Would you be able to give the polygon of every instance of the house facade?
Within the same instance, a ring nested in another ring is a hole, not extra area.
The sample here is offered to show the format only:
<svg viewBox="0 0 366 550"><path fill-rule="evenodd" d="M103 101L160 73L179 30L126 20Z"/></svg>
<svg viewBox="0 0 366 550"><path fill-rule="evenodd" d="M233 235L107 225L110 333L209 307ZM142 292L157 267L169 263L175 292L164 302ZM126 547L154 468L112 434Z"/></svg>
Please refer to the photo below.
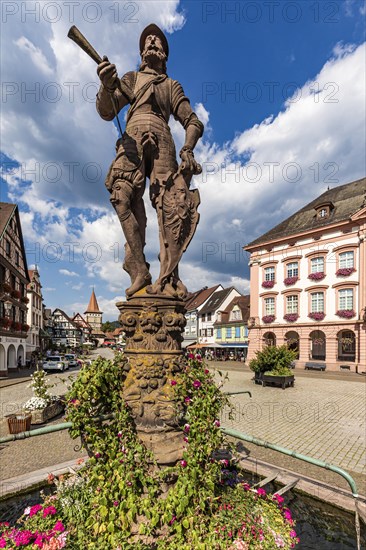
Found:
<svg viewBox="0 0 366 550"><path fill-rule="evenodd" d="M217 319L214 324L214 335L216 344L223 348L229 353L232 358L238 358L245 360L247 356L248 348L248 321L250 314L250 295L238 296L233 299L227 307L225 311L220 311L217 315Z"/></svg>
<svg viewBox="0 0 366 550"><path fill-rule="evenodd" d="M80 313L77 313L72 319L73 322L76 323L82 332L82 343L85 344L91 344L91 337L92 329L90 325L86 321Z"/></svg>
<svg viewBox="0 0 366 550"><path fill-rule="evenodd" d="M27 287L28 308L27 317L27 323L30 327L28 333L26 354L28 360L33 353L41 351L41 337L43 329L43 302L40 278L38 270L36 268L33 270L28 270L28 273L30 281Z"/></svg>
<svg viewBox="0 0 366 550"><path fill-rule="evenodd" d="M234 298L242 295L233 287L229 287L231 288L219 290L213 293L199 312L198 317L198 326L199 332L198 343L203 345L206 347L216 348L215 344L214 325L218 318Z"/></svg>
<svg viewBox="0 0 366 550"><path fill-rule="evenodd" d="M80 346L83 342L82 340L83 332L79 325L75 322L61 309L57 308L52 312L52 343L55 348L63 346L67 348L74 348Z"/></svg>
<svg viewBox="0 0 366 550"><path fill-rule="evenodd" d="M214 292L218 290L223 290L222 284L220 284L210 288L205 287L191 294L188 298L185 305L186 309L186 324L185 328L184 339L182 343L183 348L198 342L199 332L199 313L207 301Z"/></svg>
<svg viewBox="0 0 366 550"><path fill-rule="evenodd" d="M250 254L250 280L249 359L265 346L286 344L297 352L297 366L303 367L309 361L324 362L328 370L338 370L343 368L362 373L366 368L366 178L351 183L330 189L280 224L245 247Z"/></svg>
<svg viewBox="0 0 366 550"><path fill-rule="evenodd" d="M26 289L29 282L29 277L20 220L17 204L4 203L0 202L0 209L0 377L5 377L10 370L16 369L18 365L24 366L26 355L26 343L29 327L27 323L27 298Z"/></svg>

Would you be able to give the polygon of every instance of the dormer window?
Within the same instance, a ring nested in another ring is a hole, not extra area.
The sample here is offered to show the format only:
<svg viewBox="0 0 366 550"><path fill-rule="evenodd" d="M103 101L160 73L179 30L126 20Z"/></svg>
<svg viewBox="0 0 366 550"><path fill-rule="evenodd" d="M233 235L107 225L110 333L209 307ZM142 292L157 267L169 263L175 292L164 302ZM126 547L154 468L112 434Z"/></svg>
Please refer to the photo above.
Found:
<svg viewBox="0 0 366 550"><path fill-rule="evenodd" d="M332 210L333 210L334 206L331 202L327 202L319 205L315 207L316 213L316 217L319 219L325 219L329 217Z"/></svg>

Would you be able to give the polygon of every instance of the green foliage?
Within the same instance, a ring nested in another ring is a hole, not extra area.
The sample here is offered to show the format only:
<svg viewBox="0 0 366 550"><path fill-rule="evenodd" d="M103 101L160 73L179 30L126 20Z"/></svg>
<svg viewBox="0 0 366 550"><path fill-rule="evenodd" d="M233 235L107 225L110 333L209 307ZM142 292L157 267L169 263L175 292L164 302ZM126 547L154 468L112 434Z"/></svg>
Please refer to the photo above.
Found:
<svg viewBox="0 0 366 550"><path fill-rule="evenodd" d="M253 372L266 372L290 367L291 363L296 359L297 355L295 351L289 349L285 344L281 346L267 346L261 351L256 351L256 358L250 361L249 366Z"/></svg>
<svg viewBox="0 0 366 550"><path fill-rule="evenodd" d="M284 367L278 367L271 371L266 371L264 374L271 376L293 376L294 373L293 372L290 368Z"/></svg>
<svg viewBox="0 0 366 550"><path fill-rule="evenodd" d="M152 456L137 436L128 405L123 399L122 394L127 359L117 353L113 362L98 358L89 368L83 368L68 395L68 419L74 423L70 433L73 438L80 436L91 457L80 471L68 478L57 481L57 493L53 498L53 504L67 531L67 548L71 550L141 550L154 549L175 550L256 548L257 539L252 535L252 526L261 535L257 526L259 516L266 517L262 549L274 548L274 537L280 537L282 548L289 548L296 542L290 535L291 524L287 524L278 502L265 498L257 491L250 491L229 473L230 461L220 459L217 451L226 447L219 420L223 407L228 405L228 398L217 386L198 356L191 356L184 371L168 382L177 401L177 413L181 420L183 458L173 467L159 469ZM40 532L43 528L41 512L36 526ZM223 525L231 528L223 533ZM226 504L234 507L235 513Z"/></svg>

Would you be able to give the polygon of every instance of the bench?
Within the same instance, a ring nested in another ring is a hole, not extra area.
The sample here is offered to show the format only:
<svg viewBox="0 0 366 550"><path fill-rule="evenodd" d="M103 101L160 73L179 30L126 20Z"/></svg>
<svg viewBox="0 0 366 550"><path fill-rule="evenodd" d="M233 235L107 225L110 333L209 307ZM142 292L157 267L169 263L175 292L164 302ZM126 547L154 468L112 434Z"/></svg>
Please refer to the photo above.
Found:
<svg viewBox="0 0 366 550"><path fill-rule="evenodd" d="M325 371L326 367L326 364L324 363L308 362L306 363L305 364L305 370L310 370L310 369L314 370L318 370Z"/></svg>
<svg viewBox="0 0 366 550"><path fill-rule="evenodd" d="M350 371L350 365L340 365L340 370L346 370Z"/></svg>

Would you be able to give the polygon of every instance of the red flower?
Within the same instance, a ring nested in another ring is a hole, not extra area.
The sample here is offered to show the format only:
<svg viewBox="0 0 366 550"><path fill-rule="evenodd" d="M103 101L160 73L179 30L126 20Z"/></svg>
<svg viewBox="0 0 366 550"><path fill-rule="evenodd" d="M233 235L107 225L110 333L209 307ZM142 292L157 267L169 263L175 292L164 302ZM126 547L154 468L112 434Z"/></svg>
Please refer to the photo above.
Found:
<svg viewBox="0 0 366 550"><path fill-rule="evenodd" d="M187 465L187 462L185 460L181 460L180 463L180 464L184 469Z"/></svg>
<svg viewBox="0 0 366 550"><path fill-rule="evenodd" d="M174 386L178 383L177 382L176 380L171 380L171 382L170 382L172 386Z"/></svg>
<svg viewBox="0 0 366 550"><path fill-rule="evenodd" d="M193 382L193 386L196 388L200 388L201 386L201 382L198 380L196 380Z"/></svg>

